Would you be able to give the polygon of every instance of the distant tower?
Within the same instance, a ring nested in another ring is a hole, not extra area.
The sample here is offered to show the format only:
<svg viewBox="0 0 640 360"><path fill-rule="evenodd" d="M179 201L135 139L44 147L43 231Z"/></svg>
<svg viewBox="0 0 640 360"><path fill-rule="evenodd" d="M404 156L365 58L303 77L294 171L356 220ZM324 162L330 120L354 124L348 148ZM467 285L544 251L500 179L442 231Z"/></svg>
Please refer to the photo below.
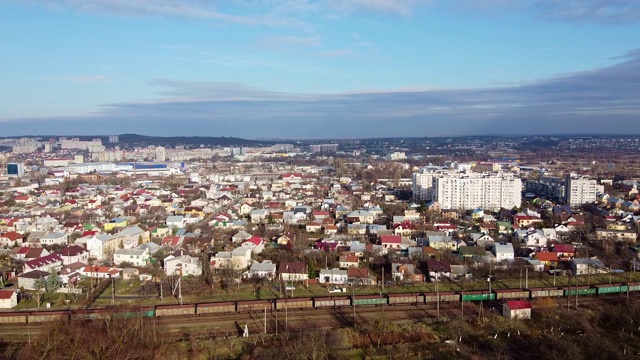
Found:
<svg viewBox="0 0 640 360"><path fill-rule="evenodd" d="M117 135L109 135L109 140L108 138L109 143L118 143L119 141L119 136Z"/></svg>
<svg viewBox="0 0 640 360"><path fill-rule="evenodd" d="M156 158L156 162L162 162L166 161L166 151L164 147L160 146L157 146L155 150Z"/></svg>

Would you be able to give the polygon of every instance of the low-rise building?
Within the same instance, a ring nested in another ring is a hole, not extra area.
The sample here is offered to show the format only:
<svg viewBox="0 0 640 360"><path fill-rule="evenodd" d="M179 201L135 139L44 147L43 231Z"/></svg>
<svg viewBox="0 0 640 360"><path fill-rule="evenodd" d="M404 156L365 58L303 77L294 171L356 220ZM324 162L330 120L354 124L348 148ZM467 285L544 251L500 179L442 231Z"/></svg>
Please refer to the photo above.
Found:
<svg viewBox="0 0 640 360"><path fill-rule="evenodd" d="M15 291L11 290L0 290L0 309L8 309L16 307L18 303L17 294Z"/></svg>
<svg viewBox="0 0 640 360"><path fill-rule="evenodd" d="M511 300L506 302L503 306L503 316L509 319L530 319L532 307L530 302L525 300Z"/></svg>
<svg viewBox="0 0 640 360"><path fill-rule="evenodd" d="M335 269L320 269L318 281L321 284L346 284L348 281L348 271L334 268Z"/></svg>
<svg viewBox="0 0 640 360"><path fill-rule="evenodd" d="M149 249L145 248L136 248L132 249L119 249L115 251L114 256L114 265L120 265L124 263L128 263L134 266L140 267L145 266L149 263L150 259L150 254Z"/></svg>
<svg viewBox="0 0 640 360"><path fill-rule="evenodd" d="M249 270L249 278L264 278L271 279L275 278L276 272L276 265L269 260L264 260L262 263L258 262L254 262L251 266Z"/></svg>

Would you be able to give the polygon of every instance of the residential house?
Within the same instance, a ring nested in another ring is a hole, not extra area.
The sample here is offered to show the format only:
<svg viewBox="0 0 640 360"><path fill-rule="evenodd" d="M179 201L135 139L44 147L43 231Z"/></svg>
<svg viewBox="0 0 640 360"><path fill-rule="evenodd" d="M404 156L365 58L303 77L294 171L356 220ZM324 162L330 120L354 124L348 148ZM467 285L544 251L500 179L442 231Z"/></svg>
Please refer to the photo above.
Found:
<svg viewBox="0 0 640 360"><path fill-rule="evenodd" d="M401 236L393 235L386 235L381 237L381 244L383 248L388 249L395 249L397 250L401 249L402 245L402 238Z"/></svg>
<svg viewBox="0 0 640 360"><path fill-rule="evenodd" d="M554 242L558 240L558 236L557 232L555 228L543 228L542 231L543 235L547 238L548 241Z"/></svg>
<svg viewBox="0 0 640 360"><path fill-rule="evenodd" d="M17 232L14 231L10 231L0 235L0 247L5 247L9 248L10 247L21 246L23 242L23 235Z"/></svg>
<svg viewBox="0 0 640 360"><path fill-rule="evenodd" d="M435 281L437 277L439 279L443 277L451 278L451 264L447 261L443 260L429 259L427 261L427 268L429 275L430 281Z"/></svg>
<svg viewBox="0 0 640 360"><path fill-rule="evenodd" d="M145 248L135 248L131 249L119 249L114 252L114 265L120 265L124 263L128 263L132 266L136 266L140 267L145 266L150 262L150 254L149 249Z"/></svg>
<svg viewBox="0 0 640 360"><path fill-rule="evenodd" d="M429 235L428 238L429 246L437 250L448 250L455 251L458 247L458 243L449 236L443 233L440 235Z"/></svg>
<svg viewBox="0 0 640 360"><path fill-rule="evenodd" d="M322 228L322 224L319 222L317 222L313 221L315 222L310 222L306 224L306 231L309 233L317 233L321 232Z"/></svg>
<svg viewBox="0 0 640 360"><path fill-rule="evenodd" d="M102 259L106 257L110 257L117 247L118 247L119 239L111 235L107 234L97 234L88 237L80 238L76 240L75 244L80 245L85 244L86 249L89 251L91 258Z"/></svg>
<svg viewBox="0 0 640 360"><path fill-rule="evenodd" d="M55 230L58 229L60 224L58 220L47 215L46 217L42 217L37 219L32 225L33 229L32 231L50 232Z"/></svg>
<svg viewBox="0 0 640 360"><path fill-rule="evenodd" d="M239 244L251 238L252 236L251 234L243 230L240 231L234 235L233 235L231 239L234 244Z"/></svg>
<svg viewBox="0 0 640 360"><path fill-rule="evenodd" d="M497 262L507 261L511 261L515 259L515 255L514 248L512 243L496 243L493 248L493 252L496 258Z"/></svg>
<svg viewBox="0 0 640 360"><path fill-rule="evenodd" d="M89 251L82 247L77 245L72 245L64 248L53 253L59 255L62 260L62 265L68 265L74 263L82 263L87 264L89 257Z"/></svg>
<svg viewBox="0 0 640 360"><path fill-rule="evenodd" d="M353 211L347 214L347 221L351 223L372 224L374 220L374 215L370 212L366 210L361 209L359 210Z"/></svg>
<svg viewBox="0 0 640 360"><path fill-rule="evenodd" d="M295 241L295 234L290 232L286 232L276 239L277 244L283 246Z"/></svg>
<svg viewBox="0 0 640 360"><path fill-rule="evenodd" d="M243 247L251 249L252 253L256 254L260 254L264 249L266 243L264 239L260 237L256 236L252 236L252 237L248 239L241 244L241 247Z"/></svg>
<svg viewBox="0 0 640 360"><path fill-rule="evenodd" d="M40 238L40 243L43 245L51 246L52 245L66 245L68 242L68 235L64 233L60 232L52 232L47 234Z"/></svg>
<svg viewBox="0 0 640 360"><path fill-rule="evenodd" d="M185 276L198 276L202 274L202 266L201 262L199 258L188 255L182 253L178 256L170 255L163 260L165 273L168 276L176 275Z"/></svg>
<svg viewBox="0 0 640 360"><path fill-rule="evenodd" d="M51 275L50 272L38 270L34 270L32 271L24 272L18 276L18 285L21 289L30 290L37 290L36 285L38 280L42 279L46 280L47 277Z"/></svg>
<svg viewBox="0 0 640 360"><path fill-rule="evenodd" d="M280 280L285 281L303 281L309 279L308 274L308 269L306 264L302 262L290 262L284 261L281 262L278 270Z"/></svg>
<svg viewBox="0 0 640 360"><path fill-rule="evenodd" d="M495 242L495 241L492 237L487 234L478 234L477 238L475 240L475 245L480 247L484 247L486 249L492 248Z"/></svg>
<svg viewBox="0 0 640 360"><path fill-rule="evenodd" d="M412 264L392 263L391 267L392 273L392 277L394 281L415 282L420 282L424 281L424 276L421 271Z"/></svg>
<svg viewBox="0 0 640 360"><path fill-rule="evenodd" d="M319 273L318 282L321 284L344 284L348 283L348 271L334 268L335 269L321 269Z"/></svg>
<svg viewBox="0 0 640 360"><path fill-rule="evenodd" d="M546 265L557 265L558 261L558 254L554 252L536 252L534 258L535 259Z"/></svg>
<svg viewBox="0 0 640 360"><path fill-rule="evenodd" d="M120 277L120 270L116 268L105 266L92 265L84 267L79 271L83 277L104 279L115 278Z"/></svg>
<svg viewBox="0 0 640 360"><path fill-rule="evenodd" d="M570 259L574 257L575 255L575 248L570 244L557 244L553 247L552 251L555 252L560 260Z"/></svg>
<svg viewBox="0 0 640 360"><path fill-rule="evenodd" d="M535 250L547 247L547 239L543 234L542 230L532 229L525 230L516 230L516 237L520 242L523 246Z"/></svg>
<svg viewBox="0 0 640 360"><path fill-rule="evenodd" d="M232 262L232 253L229 251L220 251L213 256L210 260L210 268L217 270L222 269L230 267L234 268Z"/></svg>
<svg viewBox="0 0 640 360"><path fill-rule="evenodd" d="M244 269L248 268L251 262L251 258L252 250L248 247L240 246L232 251L232 260L231 258L232 263L236 269Z"/></svg>
<svg viewBox="0 0 640 360"><path fill-rule="evenodd" d="M359 257L355 255L351 254L344 254L339 257L339 266L340 268L359 267Z"/></svg>
<svg viewBox="0 0 640 360"><path fill-rule="evenodd" d="M376 280L369 274L369 269L362 268L351 267L347 269L348 275L348 283L355 285L376 285Z"/></svg>
<svg viewBox="0 0 640 360"><path fill-rule="evenodd" d="M39 270L47 272L56 271L62 267L63 263L62 259L57 253L54 253L35 259L25 262L23 269L23 272L27 272L35 270Z"/></svg>
<svg viewBox="0 0 640 360"><path fill-rule="evenodd" d="M618 230L600 229L596 229L596 235L597 239L601 240L605 240L623 241L636 243L638 235L636 231L630 230Z"/></svg>
<svg viewBox="0 0 640 360"><path fill-rule="evenodd" d="M603 273L608 273L609 271L601 260L597 258L575 258L570 260L571 268L573 275L581 275Z"/></svg>
<svg viewBox="0 0 640 360"><path fill-rule="evenodd" d="M165 222L166 226L170 228L184 228L185 226L185 217L181 215L171 215L173 216L168 216Z"/></svg>
<svg viewBox="0 0 640 360"><path fill-rule="evenodd" d="M276 275L276 265L269 260L263 260L262 264L261 262L254 262L249 269L249 278L261 278L274 279Z"/></svg>
<svg viewBox="0 0 640 360"><path fill-rule="evenodd" d="M125 249L131 249L139 245L141 245L150 241L150 235L148 231L144 230L135 224L134 226L128 227L118 232L116 235L120 242L119 246Z"/></svg>
<svg viewBox="0 0 640 360"><path fill-rule="evenodd" d="M367 230L367 224L353 223L351 224L347 224L347 233L350 235L365 235Z"/></svg>
<svg viewBox="0 0 640 360"><path fill-rule="evenodd" d="M105 232L111 231L112 230L116 228L123 228L127 226L128 225L128 221L126 218L122 218L118 217L119 218L114 218L103 224L103 228Z"/></svg>
<svg viewBox="0 0 640 360"><path fill-rule="evenodd" d="M267 222L267 218L269 215L269 211L266 209L253 209L250 214L251 222L252 223L256 224L265 223Z"/></svg>

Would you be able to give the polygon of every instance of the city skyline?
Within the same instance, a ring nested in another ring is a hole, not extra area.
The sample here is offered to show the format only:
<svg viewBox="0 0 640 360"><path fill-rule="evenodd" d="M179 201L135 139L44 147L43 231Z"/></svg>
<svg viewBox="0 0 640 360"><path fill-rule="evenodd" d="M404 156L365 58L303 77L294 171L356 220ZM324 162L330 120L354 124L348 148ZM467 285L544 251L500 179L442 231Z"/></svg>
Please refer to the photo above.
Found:
<svg viewBox="0 0 640 360"><path fill-rule="evenodd" d="M272 138L338 138L585 133L634 133L640 111L640 50L636 40L640 32L640 6L624 0L612 1L427 1L355 0L191 1L180 3L166 0L146 1L1 0L0 5L0 35L6 53L0 60L4 80L0 88L6 102L0 110L0 121L5 135L118 134L232 136L255 139Z"/></svg>

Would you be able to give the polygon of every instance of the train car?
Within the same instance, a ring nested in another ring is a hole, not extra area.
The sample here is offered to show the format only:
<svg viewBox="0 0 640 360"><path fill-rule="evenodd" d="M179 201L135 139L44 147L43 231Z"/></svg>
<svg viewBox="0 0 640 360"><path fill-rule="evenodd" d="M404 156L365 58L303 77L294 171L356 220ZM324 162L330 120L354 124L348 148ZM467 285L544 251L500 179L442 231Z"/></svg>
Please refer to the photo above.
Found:
<svg viewBox="0 0 640 360"><path fill-rule="evenodd" d="M168 316L174 316L195 315L195 304L187 304L181 305L178 304L174 305L157 305L155 309L155 317Z"/></svg>
<svg viewBox="0 0 640 360"><path fill-rule="evenodd" d="M236 306L235 302L215 302L213 303L203 303L197 304L196 309L196 315L215 314L232 313L236 311Z"/></svg>
<svg viewBox="0 0 640 360"><path fill-rule="evenodd" d="M306 309L314 307L313 298L293 298L291 299L279 299L275 304L277 310L288 309Z"/></svg>
<svg viewBox="0 0 640 360"><path fill-rule="evenodd" d="M564 295L565 297L570 296L583 296L596 295L596 288L591 286L572 286L570 287L563 287Z"/></svg>
<svg viewBox="0 0 640 360"><path fill-rule="evenodd" d="M530 299L530 291L525 289L495 289L494 292L497 300L506 299Z"/></svg>
<svg viewBox="0 0 640 360"><path fill-rule="evenodd" d="M105 308L98 308L94 309L79 309L74 311L70 313L70 318L74 320L90 320L108 318L111 316L114 311L113 309Z"/></svg>
<svg viewBox="0 0 640 360"><path fill-rule="evenodd" d="M495 300L497 295L493 292L489 292L488 290L479 290L477 291L466 291L463 293L461 293L461 300L464 301L478 301Z"/></svg>
<svg viewBox="0 0 640 360"><path fill-rule="evenodd" d="M71 312L70 310L59 310L57 311L33 311L29 313L28 318L28 323L39 323L52 321L65 320L69 320Z"/></svg>
<svg viewBox="0 0 640 360"><path fill-rule="evenodd" d="M275 303L271 300L253 300L251 301L240 301L236 303L236 310L239 312L246 312L257 311L272 310Z"/></svg>
<svg viewBox="0 0 640 360"><path fill-rule="evenodd" d="M351 298L352 306L371 306L386 305L388 304L388 300L386 296L374 295L357 295Z"/></svg>
<svg viewBox="0 0 640 360"><path fill-rule="evenodd" d="M460 302L460 294L456 292L450 291L441 291L440 293L439 291L440 302ZM428 303L436 303L438 300L438 293L433 292L435 293L426 293L425 296L425 302Z"/></svg>
<svg viewBox="0 0 640 360"><path fill-rule="evenodd" d="M562 288L554 287L541 287L537 288L529 288L531 300L532 299L543 297L560 297L564 296L564 291Z"/></svg>
<svg viewBox="0 0 640 360"><path fill-rule="evenodd" d="M640 291L640 282L630 282L626 284L629 288L629 291Z"/></svg>
<svg viewBox="0 0 640 360"><path fill-rule="evenodd" d="M147 306L145 307L134 308L128 309L121 309L123 310L117 313L118 314L126 318L151 317L155 317L155 307L151 306Z"/></svg>
<svg viewBox="0 0 640 360"><path fill-rule="evenodd" d="M406 293L408 294L388 294L388 301L389 305L400 304L420 304L418 303L424 304L424 295L422 294Z"/></svg>
<svg viewBox="0 0 640 360"><path fill-rule="evenodd" d="M26 324L28 321L28 313L26 312L9 312L1 313L0 311L0 324L4 324L13 323L11 324L19 323Z"/></svg>
<svg viewBox="0 0 640 360"><path fill-rule="evenodd" d="M313 299L315 309L316 308L320 308L335 307L335 301L333 297L317 297Z"/></svg>
<svg viewBox="0 0 640 360"><path fill-rule="evenodd" d="M593 285L596 289L596 293L599 295L608 294L613 294L626 293L628 288L628 285L620 283L616 283L612 284L607 284Z"/></svg>
<svg viewBox="0 0 640 360"><path fill-rule="evenodd" d="M332 297L332 298L334 302L334 306L339 307L347 306L351 306L351 301L350 297L346 296L342 296L344 297Z"/></svg>

